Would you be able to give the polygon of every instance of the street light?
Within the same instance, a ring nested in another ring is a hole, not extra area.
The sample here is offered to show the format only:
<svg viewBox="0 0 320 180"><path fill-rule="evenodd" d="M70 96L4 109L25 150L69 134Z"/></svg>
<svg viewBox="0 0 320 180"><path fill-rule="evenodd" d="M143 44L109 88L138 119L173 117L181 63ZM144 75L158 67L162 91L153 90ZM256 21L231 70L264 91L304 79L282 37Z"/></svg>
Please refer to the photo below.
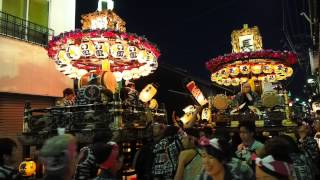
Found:
<svg viewBox="0 0 320 180"><path fill-rule="evenodd" d="M297 103L300 99L299 98L295 98L295 100Z"/></svg>

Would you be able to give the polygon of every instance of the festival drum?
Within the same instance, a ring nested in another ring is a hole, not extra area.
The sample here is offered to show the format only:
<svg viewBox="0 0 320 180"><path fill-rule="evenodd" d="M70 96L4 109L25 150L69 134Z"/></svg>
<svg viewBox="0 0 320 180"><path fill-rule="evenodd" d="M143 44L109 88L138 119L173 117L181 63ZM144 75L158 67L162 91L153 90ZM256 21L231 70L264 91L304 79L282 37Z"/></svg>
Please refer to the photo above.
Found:
<svg viewBox="0 0 320 180"><path fill-rule="evenodd" d="M89 85L100 85L104 87L113 93L117 90L116 89L117 85L115 77L112 72L105 72L101 71L99 72L90 72L82 76L78 82L78 87L81 88L82 88Z"/></svg>
<svg viewBox="0 0 320 180"><path fill-rule="evenodd" d="M230 101L227 96L222 94L220 94L216 95L213 99L213 105L216 109L220 110L224 110L228 109L229 105L230 105Z"/></svg>
<svg viewBox="0 0 320 180"><path fill-rule="evenodd" d="M262 105L266 107L271 108L273 107L281 104L281 98L276 92L270 91L268 91L263 93L261 98L262 102Z"/></svg>

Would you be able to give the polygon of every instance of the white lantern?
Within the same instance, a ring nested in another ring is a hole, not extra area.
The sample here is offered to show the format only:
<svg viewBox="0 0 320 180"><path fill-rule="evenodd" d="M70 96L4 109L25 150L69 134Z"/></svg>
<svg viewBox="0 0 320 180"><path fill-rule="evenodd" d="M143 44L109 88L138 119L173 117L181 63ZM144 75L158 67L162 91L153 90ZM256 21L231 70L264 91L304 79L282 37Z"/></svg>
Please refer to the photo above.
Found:
<svg viewBox="0 0 320 180"><path fill-rule="evenodd" d="M81 51L79 47L75 45L71 45L69 46L68 46L66 50L66 54L69 59L76 60L80 58L81 56Z"/></svg>
<svg viewBox="0 0 320 180"><path fill-rule="evenodd" d="M113 73L115 77L117 82L120 82L122 80L123 74L121 72L115 71L117 72L113 72Z"/></svg>
<svg viewBox="0 0 320 180"><path fill-rule="evenodd" d="M144 66L139 67L139 74L142 76L148 76L151 72L152 69L150 69L152 68L146 65L142 65Z"/></svg>
<svg viewBox="0 0 320 180"><path fill-rule="evenodd" d="M133 75L131 71L129 70L125 70L122 72L122 76L124 77L121 77L125 80L131 80L133 77Z"/></svg>
<svg viewBox="0 0 320 180"><path fill-rule="evenodd" d="M81 52L82 56L87 57L92 56L94 53L95 48L93 44L91 43L93 42L83 42L82 44L81 42L80 49L81 47Z"/></svg>
<svg viewBox="0 0 320 180"><path fill-rule="evenodd" d="M142 64L145 63L146 63L147 59L147 51L145 50L140 50L138 53L138 62Z"/></svg>
<svg viewBox="0 0 320 180"><path fill-rule="evenodd" d="M138 48L134 46L128 46L126 49L126 59L131 60L137 60L138 58Z"/></svg>
<svg viewBox="0 0 320 180"><path fill-rule="evenodd" d="M186 106L183 110L184 113L192 113L196 111L196 109L194 105L190 105Z"/></svg>
<svg viewBox="0 0 320 180"><path fill-rule="evenodd" d="M96 42L95 45L95 56L98 58L107 58L109 54L109 50L110 46L108 43L104 42Z"/></svg>
<svg viewBox="0 0 320 180"><path fill-rule="evenodd" d="M140 77L139 70L138 68L134 68L132 69L131 70L131 74L132 72L133 79L138 79Z"/></svg>
<svg viewBox="0 0 320 180"><path fill-rule="evenodd" d="M157 90L152 84L148 84L145 88L142 88L144 89L140 92L139 97L140 100L145 103L149 101L156 95L157 91Z"/></svg>
<svg viewBox="0 0 320 180"><path fill-rule="evenodd" d="M115 58L122 58L124 57L125 47L124 45L120 43L117 43L111 46L111 55Z"/></svg>

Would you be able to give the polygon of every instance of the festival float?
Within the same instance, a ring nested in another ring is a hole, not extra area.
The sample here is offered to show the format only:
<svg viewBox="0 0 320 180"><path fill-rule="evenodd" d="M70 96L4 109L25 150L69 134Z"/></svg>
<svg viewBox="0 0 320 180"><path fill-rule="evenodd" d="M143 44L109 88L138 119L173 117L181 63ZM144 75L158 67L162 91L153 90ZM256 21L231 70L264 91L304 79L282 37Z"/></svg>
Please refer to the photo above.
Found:
<svg viewBox="0 0 320 180"><path fill-rule="evenodd" d="M206 67L211 73L211 81L222 86L226 86L241 89L239 93L232 96L228 96L224 94L219 94L215 96L209 97L209 107L212 112L209 119L215 126L226 127L237 127L240 121L247 120L254 121L258 129L264 130L269 128L275 128L279 130L297 125L292 120L289 106L289 102L287 90L283 87L281 81L284 81L293 75L293 66L297 60L297 55L289 51L279 51L263 49L262 39L258 27L249 28L248 25L244 25L243 29L233 31L231 35L232 53L214 58L206 62Z"/></svg>
<svg viewBox="0 0 320 180"><path fill-rule="evenodd" d="M162 118L166 119L166 113L165 109L160 109L156 100L152 99L157 92L156 85L152 84L148 84L140 93L134 89L127 89L122 84L129 85L134 80L147 76L155 71L158 66L158 58L160 53L156 46L150 42L145 38L132 33L126 32L125 22L116 14L111 10L104 10L82 15L82 30L77 30L63 33L53 38L49 41L47 49L48 55L56 64L57 70L74 80L76 96L75 104L69 105L63 105L41 109L33 109L29 103L25 105L23 136L20 138L25 148L31 146L40 144L50 136L61 133L71 133L75 135L80 143L86 144L90 142L94 131L99 130L111 131L122 148L123 152L129 156L133 157L136 148L142 146L141 139L152 136L146 128L155 118ZM130 167L126 163L124 169Z"/></svg>

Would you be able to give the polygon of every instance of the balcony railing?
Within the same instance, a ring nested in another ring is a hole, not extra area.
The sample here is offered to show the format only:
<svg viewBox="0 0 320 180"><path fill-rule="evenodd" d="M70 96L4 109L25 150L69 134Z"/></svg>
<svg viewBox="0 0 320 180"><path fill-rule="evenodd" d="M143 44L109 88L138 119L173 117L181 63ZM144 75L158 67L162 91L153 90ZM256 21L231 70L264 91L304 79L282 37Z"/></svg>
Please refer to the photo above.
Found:
<svg viewBox="0 0 320 180"><path fill-rule="evenodd" d="M49 39L54 35L54 31L44 26L39 25L12 15L0 11L0 35L2 35L15 38L32 43L40 45L46 47Z"/></svg>

